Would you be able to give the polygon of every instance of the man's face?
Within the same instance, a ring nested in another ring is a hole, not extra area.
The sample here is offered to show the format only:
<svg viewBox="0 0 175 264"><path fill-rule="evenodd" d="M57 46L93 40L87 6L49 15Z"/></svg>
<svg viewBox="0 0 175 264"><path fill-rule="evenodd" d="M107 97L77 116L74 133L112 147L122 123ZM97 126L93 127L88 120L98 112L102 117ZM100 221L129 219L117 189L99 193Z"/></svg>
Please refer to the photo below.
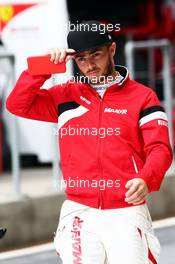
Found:
<svg viewBox="0 0 175 264"><path fill-rule="evenodd" d="M113 57L115 53L115 43L112 43L110 46L108 45L101 47L78 53L75 57L75 61L79 69L80 73L88 78L89 82L91 82L94 84L98 84L103 82L105 78L111 74L113 74L112 73L114 69L114 64Z"/></svg>

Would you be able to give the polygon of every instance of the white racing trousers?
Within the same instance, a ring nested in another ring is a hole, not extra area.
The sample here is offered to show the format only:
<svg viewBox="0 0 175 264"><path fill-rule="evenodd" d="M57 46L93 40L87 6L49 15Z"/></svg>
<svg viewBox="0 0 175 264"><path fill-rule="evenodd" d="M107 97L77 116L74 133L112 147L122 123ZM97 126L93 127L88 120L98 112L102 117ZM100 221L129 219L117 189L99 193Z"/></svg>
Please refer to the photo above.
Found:
<svg viewBox="0 0 175 264"><path fill-rule="evenodd" d="M61 209L60 218L57 230L55 234L54 243L57 253L61 257L63 264L158 264L158 260L160 252L160 244L154 233L152 226L152 220L148 209L147 204L122 208L102 210L93 208L68 200L64 201Z"/></svg>

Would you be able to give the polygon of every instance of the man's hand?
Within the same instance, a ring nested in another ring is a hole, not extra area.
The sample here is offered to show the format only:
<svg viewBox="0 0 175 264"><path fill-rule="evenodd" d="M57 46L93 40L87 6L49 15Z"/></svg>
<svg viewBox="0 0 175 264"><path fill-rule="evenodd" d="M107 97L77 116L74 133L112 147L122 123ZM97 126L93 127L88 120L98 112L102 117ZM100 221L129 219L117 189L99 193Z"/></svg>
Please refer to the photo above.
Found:
<svg viewBox="0 0 175 264"><path fill-rule="evenodd" d="M126 183L125 187L130 189L125 193L125 197L126 195L125 201L132 204L137 205L145 201L146 197L148 194L149 193L148 188L146 183L143 179L139 178L135 178L130 180Z"/></svg>
<svg viewBox="0 0 175 264"><path fill-rule="evenodd" d="M74 58L75 50L73 49L67 49L51 48L53 49L49 49L44 55L48 55L50 54L51 56L50 61L51 61L56 64L59 62L66 62L71 59Z"/></svg>

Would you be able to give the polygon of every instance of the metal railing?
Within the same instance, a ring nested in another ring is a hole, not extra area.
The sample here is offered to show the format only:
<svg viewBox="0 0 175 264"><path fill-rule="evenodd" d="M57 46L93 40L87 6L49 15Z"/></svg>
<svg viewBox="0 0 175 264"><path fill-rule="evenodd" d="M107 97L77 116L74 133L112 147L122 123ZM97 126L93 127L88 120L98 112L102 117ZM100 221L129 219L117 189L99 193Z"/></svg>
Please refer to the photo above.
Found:
<svg viewBox="0 0 175 264"><path fill-rule="evenodd" d="M134 56L134 52L135 50L146 49L151 49L160 48L161 51L163 56L163 76L164 102L165 110L166 110L169 122L169 131L171 144L173 147L173 118L172 114L173 110L173 99L172 86L171 65L171 45L169 41L165 39L160 39L162 40L157 40L137 41L128 41L125 46L125 51L126 63L127 67L129 70L131 78L134 79L135 77Z"/></svg>
<svg viewBox="0 0 175 264"><path fill-rule="evenodd" d="M21 182L20 171L19 149L18 131L17 124L17 117L9 114L11 135L10 138L11 153L12 159L12 175L14 190L15 195L20 196L21 194L21 190L20 186ZM1 49L0 50L0 58L1 60L4 59L8 60L9 64L9 67L8 76L10 76L12 85L13 87L15 83L15 71L14 73L15 66L14 68L15 62L15 58L13 54L6 51L7 50Z"/></svg>
<svg viewBox="0 0 175 264"><path fill-rule="evenodd" d="M163 57L163 69L162 73L163 77L163 83L164 99L163 103L168 117L169 123L169 133L171 145L174 150L173 128L173 87L171 71L171 55L172 47L170 42L166 39L162 39L161 40L157 40L135 41L128 41L125 45L125 53L126 63L127 67L130 72L130 76L133 80L135 77L134 56L134 52L135 50L146 49L149 51L148 55L152 54L153 56L153 52L152 52L155 48L159 48L161 50ZM171 167L170 168L167 173L169 175L174 175L175 173L175 160L174 160ZM148 65L150 65L150 62L153 62L153 57L152 59L149 55L149 61Z"/></svg>

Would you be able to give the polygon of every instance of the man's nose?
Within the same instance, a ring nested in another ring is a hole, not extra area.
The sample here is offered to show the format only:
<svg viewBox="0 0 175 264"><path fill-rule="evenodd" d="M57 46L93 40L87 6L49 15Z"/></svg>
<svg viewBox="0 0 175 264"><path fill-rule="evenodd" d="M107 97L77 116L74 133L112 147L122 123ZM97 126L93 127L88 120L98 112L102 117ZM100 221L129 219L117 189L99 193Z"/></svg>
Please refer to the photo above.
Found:
<svg viewBox="0 0 175 264"><path fill-rule="evenodd" d="M87 62L86 60L87 64L87 66L89 70L95 69L94 68L95 64L92 58L87 58Z"/></svg>

